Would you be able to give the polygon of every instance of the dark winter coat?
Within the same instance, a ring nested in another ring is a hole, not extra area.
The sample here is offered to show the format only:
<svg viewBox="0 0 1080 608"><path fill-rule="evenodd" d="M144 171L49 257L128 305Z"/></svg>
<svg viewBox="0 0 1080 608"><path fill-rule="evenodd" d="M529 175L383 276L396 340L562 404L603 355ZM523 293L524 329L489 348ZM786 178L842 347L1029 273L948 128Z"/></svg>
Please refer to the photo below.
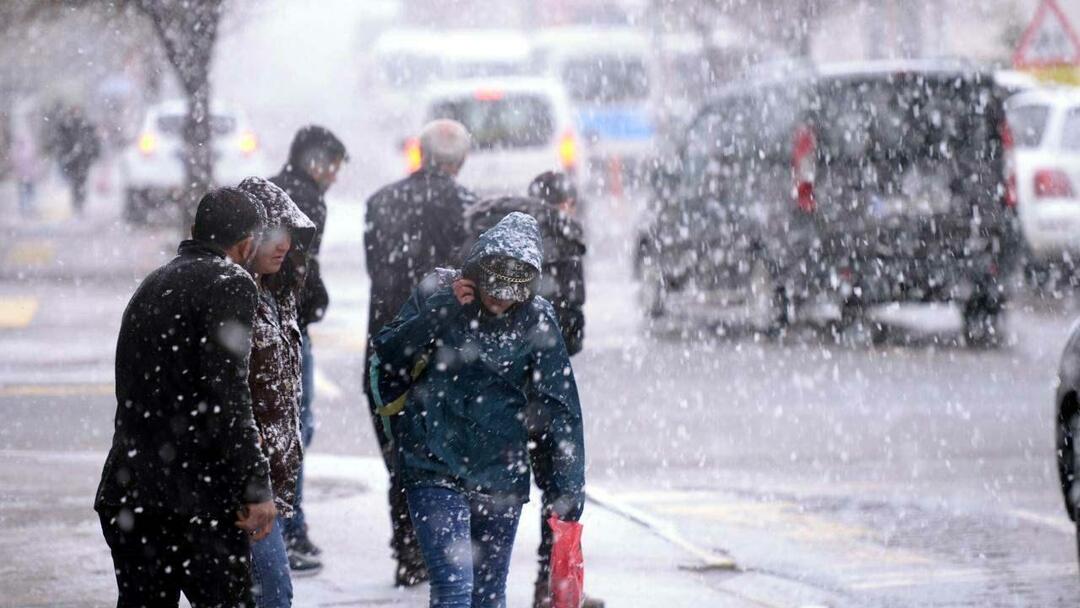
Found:
<svg viewBox="0 0 1080 608"><path fill-rule="evenodd" d="M586 298L583 259L586 252L583 229L580 223L571 217L561 213L555 207L537 199L525 197L501 197L482 201L468 208L465 214L466 231L473 240L492 227L505 216L514 211L526 213L535 218L539 224L544 244L544 262L538 293L553 304L569 354L573 356L582 350L585 324L583 308Z"/></svg>
<svg viewBox="0 0 1080 608"><path fill-rule="evenodd" d="M449 286L458 273L442 269L426 278L412 294L396 319L375 338L378 397L393 400L409 386L409 374L420 356L430 357L427 366L409 391L398 432L398 459L405 486L435 485L527 502L530 484L525 413L530 401L540 404L549 418L555 452L552 486L565 517L578 517L584 497L584 451L580 405L572 368L551 305L541 297L519 304L500 316L492 316L477 303L461 306ZM535 220L524 214L511 214L477 241L466 261L466 267L489 255L505 255L528 263L540 270L542 241Z"/></svg>
<svg viewBox="0 0 1080 608"><path fill-rule="evenodd" d="M293 245L279 273L260 278L258 299L252 336L253 343L249 381L253 402L253 410L261 439L261 447L268 460L275 504L281 517L292 517L295 500L297 479L302 463L303 451L299 425L299 403L301 392L301 335L298 319L298 306L303 280L297 269L303 267L307 250L315 234L315 226L283 190L260 178L248 178L239 186L263 204L267 219L267 228L286 227L293 238Z"/></svg>
<svg viewBox="0 0 1080 608"><path fill-rule="evenodd" d="M150 274L138 288L124 312L116 350L116 409L114 435L94 504L99 510L128 506L183 515L234 516L241 504L262 502L272 498L266 458L259 449L247 378L257 288L247 271L227 259L219 247L195 241L184 241L172 261Z"/></svg>
<svg viewBox="0 0 1080 608"><path fill-rule="evenodd" d="M376 192L367 202L364 237L367 269L371 282L368 323L369 340L397 315L413 290L427 274L439 267L457 266L460 249L465 240L464 210L477 201L476 196L449 176L433 170L423 169Z"/></svg>
<svg viewBox="0 0 1080 608"><path fill-rule="evenodd" d="M295 165L291 163L285 166L279 174L269 180L285 191L303 213L314 223L315 231L308 250L306 266L298 268L305 278L299 305L299 327L305 332L308 326L322 319L329 304L329 295L321 274L319 255L327 218L327 207L323 191L313 178Z"/></svg>

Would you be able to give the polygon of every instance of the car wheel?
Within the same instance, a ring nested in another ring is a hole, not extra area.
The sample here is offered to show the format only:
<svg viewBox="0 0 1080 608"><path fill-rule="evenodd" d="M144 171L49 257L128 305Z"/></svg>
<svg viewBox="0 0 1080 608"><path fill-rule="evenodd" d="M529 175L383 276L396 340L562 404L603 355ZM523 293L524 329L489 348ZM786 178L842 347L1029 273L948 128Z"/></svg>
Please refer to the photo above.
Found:
<svg viewBox="0 0 1080 608"><path fill-rule="evenodd" d="M880 345L885 343L888 337L887 328L880 322L868 318L865 306L858 300L848 300L841 305L841 315L835 336L837 341L851 345Z"/></svg>
<svg viewBox="0 0 1080 608"><path fill-rule="evenodd" d="M1000 304L991 302L984 296L975 296L965 303L963 311L963 337L967 346L978 347L990 347L999 345L1003 342L1000 325L1001 311Z"/></svg>
<svg viewBox="0 0 1080 608"><path fill-rule="evenodd" d="M639 286L639 299L645 316L650 319L657 319L665 316L665 288L663 274L656 255L653 251L642 256Z"/></svg>
<svg viewBox="0 0 1080 608"><path fill-rule="evenodd" d="M145 191L132 189L125 192L125 198L123 216L125 221L133 225L145 225L147 222L147 197Z"/></svg>
<svg viewBox="0 0 1080 608"><path fill-rule="evenodd" d="M747 321L750 328L757 332L775 336L781 333L789 323L788 308L788 301L785 291L777 285L772 271L765 261L760 259L755 261L750 271L748 288L749 292L746 297L747 309Z"/></svg>

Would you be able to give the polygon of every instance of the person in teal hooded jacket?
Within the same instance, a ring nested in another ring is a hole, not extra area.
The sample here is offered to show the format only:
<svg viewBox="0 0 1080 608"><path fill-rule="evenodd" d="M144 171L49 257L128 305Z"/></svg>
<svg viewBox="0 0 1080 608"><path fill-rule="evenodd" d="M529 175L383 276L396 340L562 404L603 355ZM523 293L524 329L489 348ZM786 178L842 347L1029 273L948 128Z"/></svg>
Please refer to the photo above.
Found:
<svg viewBox="0 0 1080 608"><path fill-rule="evenodd" d="M505 587L512 545L522 504L528 501L530 478L525 413L530 400L543 404L555 453L552 479L556 497L553 511L562 520L577 521L584 504L584 450L580 404L574 375L552 305L535 293L544 255L539 227L531 216L513 212L476 240L460 272L441 268L422 280L396 318L374 339L371 369L375 399L394 425L397 459L418 539L431 579L431 605L443 608L505 607ZM393 403L403 396L404 408L395 413Z"/></svg>

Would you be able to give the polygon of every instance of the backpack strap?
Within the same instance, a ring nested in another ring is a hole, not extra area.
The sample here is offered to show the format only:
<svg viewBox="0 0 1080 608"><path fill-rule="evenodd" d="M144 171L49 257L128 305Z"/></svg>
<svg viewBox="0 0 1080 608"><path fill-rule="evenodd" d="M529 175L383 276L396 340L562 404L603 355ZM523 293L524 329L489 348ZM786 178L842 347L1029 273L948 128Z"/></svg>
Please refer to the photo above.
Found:
<svg viewBox="0 0 1080 608"><path fill-rule="evenodd" d="M373 353L369 367L369 374L372 396L375 402L375 414L381 417L384 434L389 440L393 441L390 425L390 417L401 413L404 409L411 388L388 404L384 403L379 388L379 378L381 363L377 353ZM427 368L428 358L425 354L417 360L410 375L412 385L416 382Z"/></svg>

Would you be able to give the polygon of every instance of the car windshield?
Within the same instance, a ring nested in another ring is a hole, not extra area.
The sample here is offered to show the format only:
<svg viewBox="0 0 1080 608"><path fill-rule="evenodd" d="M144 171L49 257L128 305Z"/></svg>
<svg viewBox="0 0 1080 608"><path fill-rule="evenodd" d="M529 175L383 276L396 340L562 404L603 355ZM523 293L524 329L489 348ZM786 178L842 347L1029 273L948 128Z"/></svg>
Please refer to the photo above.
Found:
<svg viewBox="0 0 1080 608"><path fill-rule="evenodd" d="M990 101L989 88L980 86L961 77L912 74L865 80L830 79L820 83L815 102L818 107L816 127L819 144L827 157L840 159L947 158L970 150L973 145L977 146L989 138L985 109Z"/></svg>
<svg viewBox="0 0 1080 608"><path fill-rule="evenodd" d="M1067 113L1062 132L1062 149L1073 152L1080 152L1080 108L1073 108Z"/></svg>
<svg viewBox="0 0 1080 608"><path fill-rule="evenodd" d="M157 118L157 128L159 132L169 135L180 135L182 131L185 119L183 115L163 115ZM237 127L237 122L235 118L230 116L215 115L210 117L210 127L211 131L214 136L222 136L227 135L235 131Z"/></svg>
<svg viewBox="0 0 1080 608"><path fill-rule="evenodd" d="M440 102L433 106L430 118L435 119L444 118L456 120L464 125L472 136L474 148L483 150L530 147L544 145L551 141L554 131L554 121L549 103L540 96L523 94L504 95L491 93L471 98Z"/></svg>
<svg viewBox="0 0 1080 608"><path fill-rule="evenodd" d="M575 101L594 102L612 102L643 99L649 94L649 81L645 63L641 59L612 56L593 56L588 58L572 60L565 63L563 69L563 81L571 98Z"/></svg>
<svg viewBox="0 0 1080 608"><path fill-rule="evenodd" d="M381 79L387 86L408 88L421 86L441 76L443 71L443 64L438 58L420 55L400 54L398 55L380 57L378 64L378 69Z"/></svg>
<svg viewBox="0 0 1080 608"><path fill-rule="evenodd" d="M1019 106L1012 108L1008 111L1009 124L1017 146L1021 148L1033 148L1038 147L1045 133L1050 111L1049 106L1038 104Z"/></svg>

